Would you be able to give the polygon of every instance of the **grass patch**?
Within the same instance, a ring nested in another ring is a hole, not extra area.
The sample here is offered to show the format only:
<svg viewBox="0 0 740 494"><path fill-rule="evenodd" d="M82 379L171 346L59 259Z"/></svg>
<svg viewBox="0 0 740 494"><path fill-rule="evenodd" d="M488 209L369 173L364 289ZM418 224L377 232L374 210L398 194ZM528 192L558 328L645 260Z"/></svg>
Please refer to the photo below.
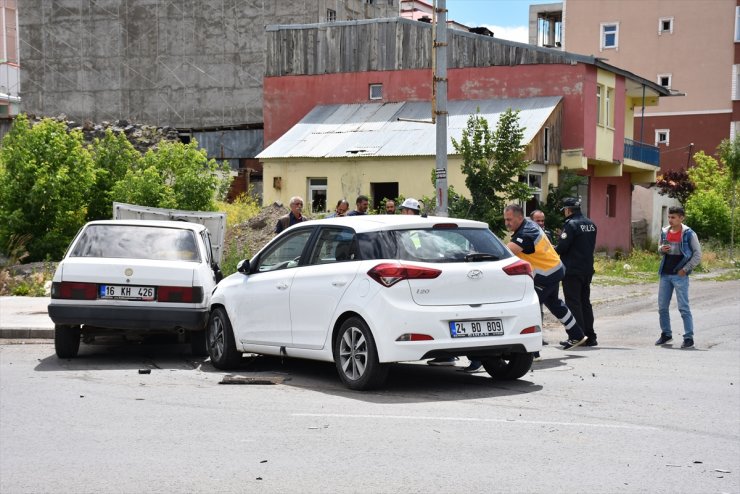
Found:
<svg viewBox="0 0 740 494"><path fill-rule="evenodd" d="M641 250L635 249L628 256L618 255L613 258L602 254L595 257L594 267L596 276L593 283L600 285L623 285L641 283L657 282L659 277L658 273L661 257L656 250ZM702 245L702 260L699 266L694 270L694 274L703 273L717 273L717 276L702 276L702 279L708 279L720 281L726 281L740 279L740 264L732 262L729 257L729 249L713 242L707 242Z"/></svg>

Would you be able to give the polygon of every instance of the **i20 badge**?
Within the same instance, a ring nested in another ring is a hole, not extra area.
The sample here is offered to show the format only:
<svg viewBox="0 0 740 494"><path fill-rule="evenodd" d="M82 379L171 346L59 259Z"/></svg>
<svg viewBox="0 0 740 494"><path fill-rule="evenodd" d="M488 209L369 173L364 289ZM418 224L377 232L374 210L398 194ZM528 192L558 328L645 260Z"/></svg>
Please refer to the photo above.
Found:
<svg viewBox="0 0 740 494"><path fill-rule="evenodd" d="M476 270L472 270L467 273L467 277L473 280L482 279L483 275L482 271L475 269Z"/></svg>

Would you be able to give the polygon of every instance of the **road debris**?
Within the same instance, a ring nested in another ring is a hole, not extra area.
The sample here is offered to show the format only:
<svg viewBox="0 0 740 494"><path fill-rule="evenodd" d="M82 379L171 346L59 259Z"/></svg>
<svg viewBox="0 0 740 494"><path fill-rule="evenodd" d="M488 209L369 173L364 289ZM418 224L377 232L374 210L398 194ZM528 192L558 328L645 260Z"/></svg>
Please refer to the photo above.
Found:
<svg viewBox="0 0 740 494"><path fill-rule="evenodd" d="M225 375L219 383L220 384L236 384L259 385L265 385L282 384L286 378L282 377L272 376L258 377L254 377L234 375Z"/></svg>

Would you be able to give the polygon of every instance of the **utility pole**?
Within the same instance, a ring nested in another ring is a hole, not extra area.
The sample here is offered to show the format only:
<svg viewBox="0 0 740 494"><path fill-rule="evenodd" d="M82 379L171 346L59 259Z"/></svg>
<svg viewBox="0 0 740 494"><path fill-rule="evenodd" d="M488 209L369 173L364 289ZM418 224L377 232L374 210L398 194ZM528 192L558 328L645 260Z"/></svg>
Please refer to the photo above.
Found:
<svg viewBox="0 0 740 494"><path fill-rule="evenodd" d="M447 150L447 125L448 119L447 100L447 17L446 0L435 0L433 8L435 21L433 28L435 33L433 45L433 56L435 61L433 69L433 99L432 103L433 113L432 117L435 121L436 129L436 198L437 206L436 215L446 217L448 216Z"/></svg>

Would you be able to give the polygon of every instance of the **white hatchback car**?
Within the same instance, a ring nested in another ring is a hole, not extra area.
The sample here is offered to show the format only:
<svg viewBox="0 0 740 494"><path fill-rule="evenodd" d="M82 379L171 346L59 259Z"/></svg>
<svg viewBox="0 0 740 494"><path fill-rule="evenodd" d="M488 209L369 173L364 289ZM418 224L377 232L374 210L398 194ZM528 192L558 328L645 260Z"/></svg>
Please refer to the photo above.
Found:
<svg viewBox="0 0 740 494"><path fill-rule="evenodd" d="M352 389L370 389L384 383L388 363L454 356L470 356L483 361L485 369L495 379L518 379L530 370L534 352L541 350L541 316L530 265L514 256L483 222L437 217L374 215L303 222L285 230L249 261L243 260L234 274L224 279L213 293L206 342L213 366L226 370L237 365L243 352L333 361L343 382Z"/></svg>
<svg viewBox="0 0 740 494"><path fill-rule="evenodd" d="M83 227L72 242L54 275L48 312L55 325L55 351L60 358L71 358L77 355L81 339L91 343L99 335L121 334L131 337L161 333L181 333L189 338L193 354L206 356L205 333L211 294L221 276L220 269L213 259L209 232L203 225L181 221L123 220L92 221Z"/></svg>

